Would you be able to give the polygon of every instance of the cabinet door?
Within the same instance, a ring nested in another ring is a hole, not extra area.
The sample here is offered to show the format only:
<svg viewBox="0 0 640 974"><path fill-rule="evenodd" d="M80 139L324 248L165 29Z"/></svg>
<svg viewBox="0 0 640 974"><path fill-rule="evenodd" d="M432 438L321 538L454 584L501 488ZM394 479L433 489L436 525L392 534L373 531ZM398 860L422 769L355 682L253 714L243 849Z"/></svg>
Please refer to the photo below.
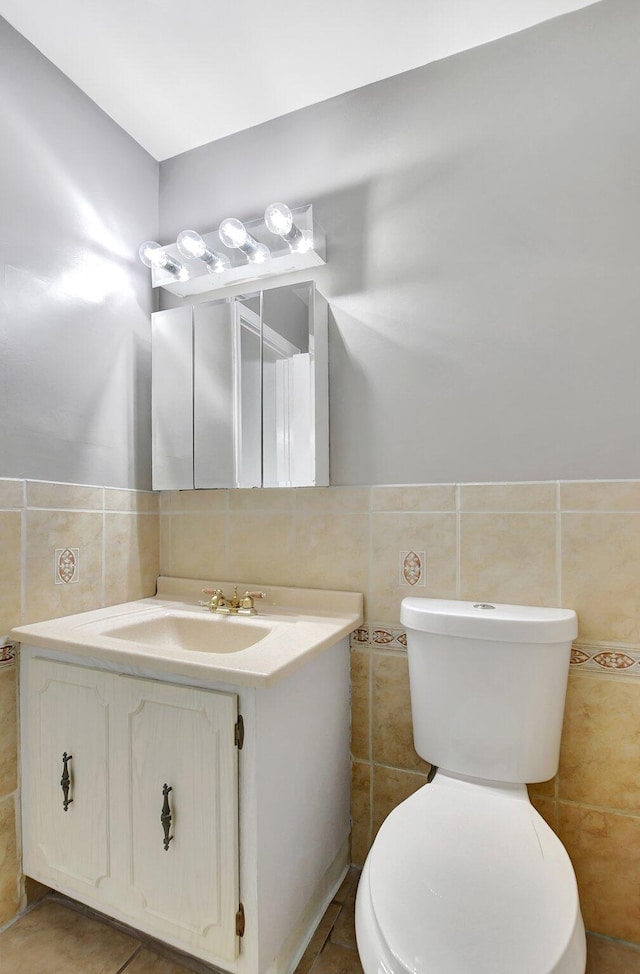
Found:
<svg viewBox="0 0 640 974"><path fill-rule="evenodd" d="M23 768L25 832L24 855L26 873L65 890L77 891L83 899L100 900L111 879L108 761L110 722L110 692L113 678L108 674L72 665L35 658L30 660L25 680L25 710ZM66 810L63 777L66 781L64 753L67 757L68 786Z"/></svg>
<svg viewBox="0 0 640 974"><path fill-rule="evenodd" d="M127 709L121 716L127 734L128 817L130 886L137 901L137 923L148 931L228 960L236 957L239 948L234 926L238 904L238 814L237 751L234 731L237 718L237 695L192 689L121 676L117 695ZM161 818L164 805L171 817L166 838ZM170 788L165 806L163 791L165 785Z"/></svg>

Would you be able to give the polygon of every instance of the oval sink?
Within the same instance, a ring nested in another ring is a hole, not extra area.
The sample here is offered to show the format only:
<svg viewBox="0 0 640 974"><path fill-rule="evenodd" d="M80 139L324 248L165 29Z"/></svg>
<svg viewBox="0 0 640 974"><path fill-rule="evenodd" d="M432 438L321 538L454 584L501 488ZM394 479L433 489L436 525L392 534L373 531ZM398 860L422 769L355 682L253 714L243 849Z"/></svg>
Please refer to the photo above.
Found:
<svg viewBox="0 0 640 974"><path fill-rule="evenodd" d="M240 618L209 615L196 616L167 611L164 615L141 619L101 630L103 635L163 648L171 648L210 653L235 653L248 648L267 636L272 631L269 626Z"/></svg>

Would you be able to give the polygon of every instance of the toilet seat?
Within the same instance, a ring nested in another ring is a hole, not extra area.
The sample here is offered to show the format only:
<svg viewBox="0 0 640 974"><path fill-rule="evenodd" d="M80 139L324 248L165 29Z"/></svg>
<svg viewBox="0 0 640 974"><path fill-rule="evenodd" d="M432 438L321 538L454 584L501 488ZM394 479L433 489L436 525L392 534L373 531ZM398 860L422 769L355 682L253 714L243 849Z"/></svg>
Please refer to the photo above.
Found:
<svg viewBox="0 0 640 974"><path fill-rule="evenodd" d="M381 827L366 864L358 893L357 920L358 943L366 973L377 970L365 958L375 956L378 974L583 974L585 965L584 936L574 872L563 845L531 805L524 786L483 782L439 772L435 779L395 809Z"/></svg>

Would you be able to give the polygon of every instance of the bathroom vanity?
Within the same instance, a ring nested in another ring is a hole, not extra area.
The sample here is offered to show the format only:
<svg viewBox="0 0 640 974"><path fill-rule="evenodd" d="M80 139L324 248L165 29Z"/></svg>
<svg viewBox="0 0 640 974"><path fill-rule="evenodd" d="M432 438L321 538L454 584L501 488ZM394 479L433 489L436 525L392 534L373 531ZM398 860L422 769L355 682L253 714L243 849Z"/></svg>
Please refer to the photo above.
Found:
<svg viewBox="0 0 640 974"><path fill-rule="evenodd" d="M20 640L24 866L26 874L86 904L235 974L290 974L348 866L349 814L349 678L348 635L362 620L362 595L269 587L258 616L219 616L198 604L203 587L233 588L229 583L161 578L154 598L15 629L12 636Z"/></svg>

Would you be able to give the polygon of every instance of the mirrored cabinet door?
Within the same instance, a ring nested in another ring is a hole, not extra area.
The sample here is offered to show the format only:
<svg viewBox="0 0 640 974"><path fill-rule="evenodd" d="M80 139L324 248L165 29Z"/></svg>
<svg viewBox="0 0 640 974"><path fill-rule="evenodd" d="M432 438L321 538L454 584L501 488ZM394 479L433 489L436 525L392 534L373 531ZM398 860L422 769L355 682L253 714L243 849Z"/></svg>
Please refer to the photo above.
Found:
<svg viewBox="0 0 640 974"><path fill-rule="evenodd" d="M193 487L193 339L191 306L159 312L152 315L152 476L154 489L187 489Z"/></svg>
<svg viewBox="0 0 640 974"><path fill-rule="evenodd" d="M328 485L328 399L327 306L311 281L157 313L152 316L153 369L154 489L177 489L272 486Z"/></svg>

